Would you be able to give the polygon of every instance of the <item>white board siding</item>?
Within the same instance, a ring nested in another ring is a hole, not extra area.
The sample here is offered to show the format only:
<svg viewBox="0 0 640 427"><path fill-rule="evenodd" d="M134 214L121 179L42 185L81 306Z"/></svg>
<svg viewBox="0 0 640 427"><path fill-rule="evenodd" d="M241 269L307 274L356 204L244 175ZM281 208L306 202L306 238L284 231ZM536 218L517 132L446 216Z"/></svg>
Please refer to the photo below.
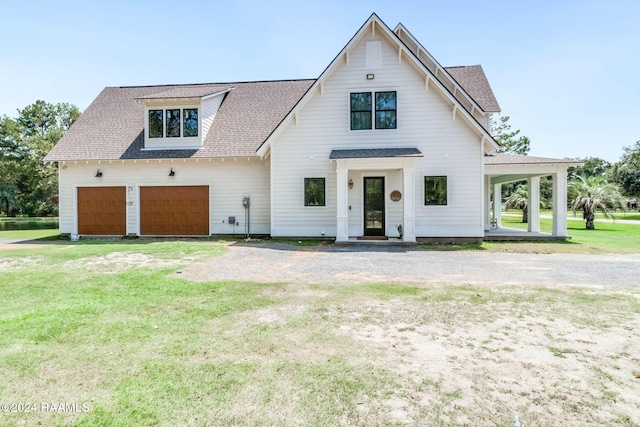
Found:
<svg viewBox="0 0 640 427"><path fill-rule="evenodd" d="M223 100L227 93L224 93L202 101L202 140L205 140L210 128Z"/></svg>
<svg viewBox="0 0 640 427"><path fill-rule="evenodd" d="M344 61L323 84L322 96L318 90L278 138L273 141L271 154L272 198L272 234L276 236L319 236L321 228L329 235L335 235L336 219L336 164L328 159L332 149L363 148L417 147L425 157L415 161L415 194L406 196L415 197L417 237L440 236L483 236L481 205L482 175L479 135L460 117L453 121L451 104L432 87L426 92L423 75L405 58L399 63L397 50L387 40L369 36L363 38L349 53L349 66ZM377 91L395 90L397 94L397 129L350 131L349 91ZM449 204L445 207L424 207L423 175L447 175L449 184ZM310 209L303 206L302 182L304 177L327 176L327 207ZM349 190L349 235L361 235L361 182L354 178L362 171L350 171L348 176L354 180L354 189ZM374 80L366 80L366 44L368 40L382 40L382 68L376 70ZM387 212L387 233L393 235L389 227L401 222L402 204L398 203L399 212ZM401 183L402 172L396 169L387 171L389 177L397 175ZM392 189L388 181L386 191Z"/></svg>
<svg viewBox="0 0 640 427"><path fill-rule="evenodd" d="M231 159L198 160L179 160L169 161L145 160L118 162L61 163L59 177L60 233L77 233L76 202L76 188L88 186L127 186L127 233L139 234L139 187L144 186L169 185L208 185L210 190L210 234L244 234L245 214L242 204L242 199L245 194L251 195L250 224L251 234L270 234L270 222L269 167L265 162L255 158L239 158L235 160ZM228 216L235 216L239 226L234 227L228 223ZM94 177L98 168L104 173L101 178ZM168 176L171 167L176 172L174 177Z"/></svg>

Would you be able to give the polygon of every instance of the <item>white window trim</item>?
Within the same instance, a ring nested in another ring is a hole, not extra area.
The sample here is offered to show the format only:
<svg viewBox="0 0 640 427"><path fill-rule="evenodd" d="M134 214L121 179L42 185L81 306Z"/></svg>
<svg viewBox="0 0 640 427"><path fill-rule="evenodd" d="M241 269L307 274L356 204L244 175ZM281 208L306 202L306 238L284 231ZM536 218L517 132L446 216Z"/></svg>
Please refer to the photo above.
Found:
<svg viewBox="0 0 640 427"><path fill-rule="evenodd" d="M145 124L144 133L144 151L151 150L193 149L198 149L202 147L203 138L202 137L202 106L199 104L186 104L182 105L165 105L145 106L145 116L144 120ZM194 137L186 137L182 136L183 130L183 109L198 109L198 136ZM163 110L163 138L149 138L149 110ZM166 137L166 111L171 109L180 109L180 137Z"/></svg>

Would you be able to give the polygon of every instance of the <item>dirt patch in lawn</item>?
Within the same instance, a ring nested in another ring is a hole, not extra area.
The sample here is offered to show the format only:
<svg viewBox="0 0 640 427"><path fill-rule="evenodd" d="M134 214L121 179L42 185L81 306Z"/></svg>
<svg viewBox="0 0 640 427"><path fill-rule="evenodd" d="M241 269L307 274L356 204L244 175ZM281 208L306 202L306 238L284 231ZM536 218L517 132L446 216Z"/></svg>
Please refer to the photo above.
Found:
<svg viewBox="0 0 640 427"><path fill-rule="evenodd" d="M22 268L27 266L36 264L42 261L42 259L38 257L6 257L0 258L0 271L7 271Z"/></svg>
<svg viewBox="0 0 640 427"><path fill-rule="evenodd" d="M103 256L89 257L67 262L65 266L69 268L82 268L92 272L112 273L113 274L124 271L131 268L142 267L150 267L158 269L169 267L176 265L176 261L172 260L160 259L149 255L132 252L113 252Z"/></svg>
<svg viewBox="0 0 640 427"><path fill-rule="evenodd" d="M224 350L231 358L244 361L291 361L296 363L319 364L343 356L351 366L365 366L390 373L395 380L384 395L363 392L356 397L362 418L353 424L450 425L512 425L517 415L522 425L637 425L640 421L640 359L640 307L636 290L567 288L563 289L474 286L457 287L426 285L368 285L328 285L285 284L264 289L264 295L278 302L274 305L237 314L234 324L243 326L224 332L225 341L234 344Z"/></svg>

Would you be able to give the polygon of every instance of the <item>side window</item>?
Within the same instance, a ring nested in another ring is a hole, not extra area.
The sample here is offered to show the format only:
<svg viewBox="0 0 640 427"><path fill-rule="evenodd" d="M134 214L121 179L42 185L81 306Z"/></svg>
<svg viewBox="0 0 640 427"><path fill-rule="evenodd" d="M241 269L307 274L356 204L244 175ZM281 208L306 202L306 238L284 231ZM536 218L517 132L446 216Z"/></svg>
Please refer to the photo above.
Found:
<svg viewBox="0 0 640 427"><path fill-rule="evenodd" d="M364 92L362 93L351 93L350 96L351 124L351 130L355 130L372 129L372 97L370 92Z"/></svg>
<svg viewBox="0 0 640 427"><path fill-rule="evenodd" d="M325 199L325 178L304 178L304 206L326 206Z"/></svg>
<svg viewBox="0 0 640 427"><path fill-rule="evenodd" d="M425 176L424 181L425 205L447 205L447 176Z"/></svg>
<svg viewBox="0 0 640 427"><path fill-rule="evenodd" d="M391 91L387 92L375 92L375 105L376 109L375 114L375 129L396 129L396 117L397 113L396 108L396 91Z"/></svg>
<svg viewBox="0 0 640 427"><path fill-rule="evenodd" d="M189 109L183 109L183 137L198 137L198 110L194 108Z"/></svg>
<svg viewBox="0 0 640 427"><path fill-rule="evenodd" d="M149 110L148 115L149 113L149 138L163 138L164 134L163 133L163 110Z"/></svg>

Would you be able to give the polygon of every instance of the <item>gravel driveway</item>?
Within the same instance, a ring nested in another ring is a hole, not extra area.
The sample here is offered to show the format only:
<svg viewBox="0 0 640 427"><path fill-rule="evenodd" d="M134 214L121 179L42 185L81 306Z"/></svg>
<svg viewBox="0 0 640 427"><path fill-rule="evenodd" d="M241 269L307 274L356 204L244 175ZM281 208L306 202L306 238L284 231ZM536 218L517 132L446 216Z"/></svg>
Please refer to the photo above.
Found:
<svg viewBox="0 0 640 427"><path fill-rule="evenodd" d="M183 276L188 279L201 281L233 280L263 282L295 282L324 284L331 283L378 282L411 282L432 283L525 285L638 286L640 282L640 255L548 254L496 253L477 251L431 251L414 248L359 246L323 246L303 248L285 244L235 244L229 246L229 251L223 255L192 264L184 268Z"/></svg>

